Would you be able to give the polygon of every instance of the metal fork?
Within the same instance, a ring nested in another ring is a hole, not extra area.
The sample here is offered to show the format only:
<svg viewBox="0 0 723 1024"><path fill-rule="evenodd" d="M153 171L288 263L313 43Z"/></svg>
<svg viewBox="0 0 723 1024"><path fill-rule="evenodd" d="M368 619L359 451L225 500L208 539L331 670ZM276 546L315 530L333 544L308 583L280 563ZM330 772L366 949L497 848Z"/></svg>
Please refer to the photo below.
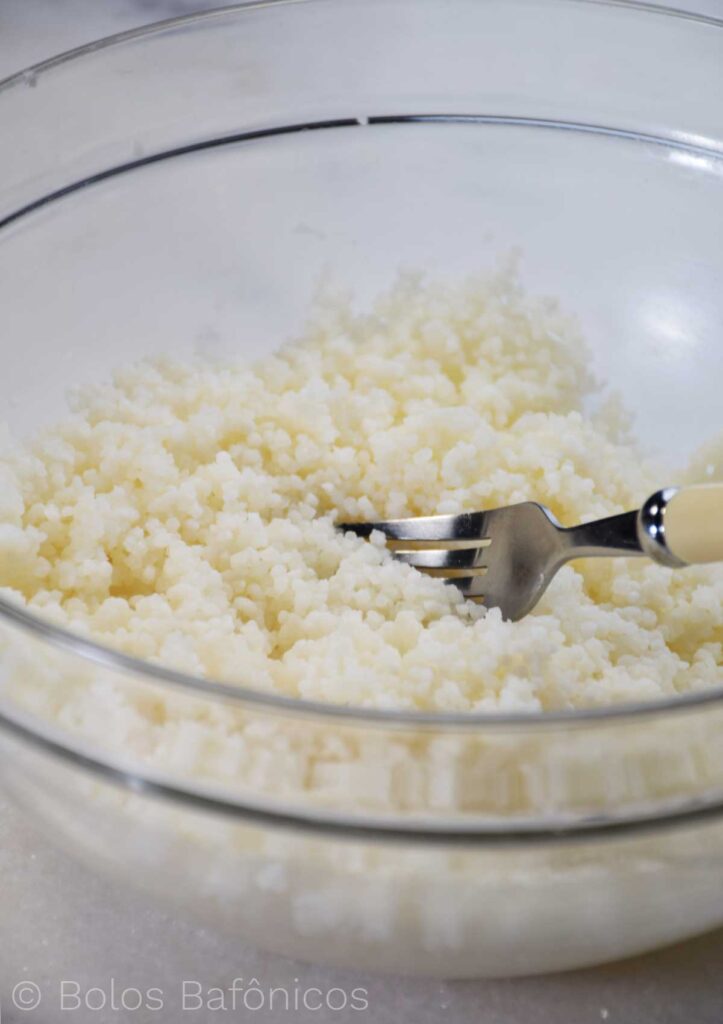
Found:
<svg viewBox="0 0 723 1024"><path fill-rule="evenodd" d="M607 556L647 556L664 565L676 568L695 563L723 560L723 483L683 488L667 488L655 493L637 510L569 528L563 527L548 508L538 503L527 502L487 511L390 520L368 523L342 523L338 528L368 538L374 530L382 531L395 558L456 585L467 598L501 609L503 617L517 621L534 607L561 566L572 559Z"/></svg>

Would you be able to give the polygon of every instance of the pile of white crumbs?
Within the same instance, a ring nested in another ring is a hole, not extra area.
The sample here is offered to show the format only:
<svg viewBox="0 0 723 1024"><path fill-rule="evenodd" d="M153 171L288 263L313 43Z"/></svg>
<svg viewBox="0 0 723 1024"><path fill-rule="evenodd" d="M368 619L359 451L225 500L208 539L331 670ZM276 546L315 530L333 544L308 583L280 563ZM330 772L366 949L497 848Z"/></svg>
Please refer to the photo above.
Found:
<svg viewBox="0 0 723 1024"><path fill-rule="evenodd" d="M642 560L598 560L565 567L533 614L515 624L462 599L455 589L392 560L383 547L335 532L334 521L480 509L532 498L548 504L564 524L630 510L668 480L643 464L619 417L589 419L580 411L592 389L587 353L574 324L551 301L527 298L509 270L484 279L446 287L406 277L365 316L355 315L341 303L322 308L305 338L252 366L168 362L136 365L76 398L72 417L29 449L7 445L0 458L0 594L45 617L127 653L205 676L293 696L353 705L441 710L552 709L646 699L723 684L723 574L717 566L673 572Z"/></svg>

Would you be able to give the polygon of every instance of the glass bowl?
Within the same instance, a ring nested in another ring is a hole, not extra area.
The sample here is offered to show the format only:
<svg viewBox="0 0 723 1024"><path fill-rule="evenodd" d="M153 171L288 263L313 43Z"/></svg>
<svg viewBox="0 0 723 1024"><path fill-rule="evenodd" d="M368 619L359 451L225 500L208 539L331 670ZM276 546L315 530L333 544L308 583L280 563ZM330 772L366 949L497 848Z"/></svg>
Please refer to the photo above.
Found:
<svg viewBox="0 0 723 1024"><path fill-rule="evenodd" d="M298 331L320 276L330 269L364 301L407 265L448 276L479 270L512 245L521 247L527 284L554 294L578 312L594 351L595 369L628 401L643 445L681 457L720 426L723 302L723 23L639 4L575 0L281 0L242 5L126 33L51 60L0 85L0 246L3 416L21 436L61 415L67 389L144 355L193 353L260 355ZM466 977L557 971L632 954L723 924L723 694L712 692L641 706L541 715L430 715L316 705L195 678L115 654L0 600L0 775L2 786L39 828L89 863L244 940L289 955L370 969ZM55 716L51 692L59 680L76 688L183 710L189 719L210 718L244 741L237 765L191 776L184 762L172 772L122 748L109 716L90 724Z"/></svg>

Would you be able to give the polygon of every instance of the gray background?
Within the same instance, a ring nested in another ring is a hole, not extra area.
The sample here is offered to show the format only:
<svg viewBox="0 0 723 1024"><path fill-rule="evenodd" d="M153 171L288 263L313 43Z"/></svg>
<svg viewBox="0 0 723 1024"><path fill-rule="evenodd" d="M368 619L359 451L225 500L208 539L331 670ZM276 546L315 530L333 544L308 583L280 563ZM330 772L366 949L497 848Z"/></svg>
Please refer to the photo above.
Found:
<svg viewBox="0 0 723 1024"><path fill-rule="evenodd" d="M0 797L0 987L2 1024L55 1024L60 1020L71 1022L129 1020L140 1024L226 1020L345 1022L371 1020L377 1023L408 1021L423 1024L444 1020L485 1024L582 1024L603 1021L615 1024L719 1024L723 1021L723 931L657 953L616 965L552 977L486 982L442 982L362 976L309 967L239 947L229 948L229 940L147 906L142 898L116 891L107 881L88 874L59 852L47 847ZM0 0L0 78L53 54L101 36L163 18L219 5L201 0ZM196 979L206 986L229 986L235 977L257 979L263 990L275 987L367 989L368 1012L298 1011L181 1012L180 987L181 979ZM60 1012L59 987L61 979L109 989L111 977L122 987L161 988L164 996L164 1010L118 1014L108 1010L92 1013ZM37 1011L23 1012L13 1009L10 995L14 985L25 980L36 982L44 997ZM675 6L723 17L723 0L679 0Z"/></svg>

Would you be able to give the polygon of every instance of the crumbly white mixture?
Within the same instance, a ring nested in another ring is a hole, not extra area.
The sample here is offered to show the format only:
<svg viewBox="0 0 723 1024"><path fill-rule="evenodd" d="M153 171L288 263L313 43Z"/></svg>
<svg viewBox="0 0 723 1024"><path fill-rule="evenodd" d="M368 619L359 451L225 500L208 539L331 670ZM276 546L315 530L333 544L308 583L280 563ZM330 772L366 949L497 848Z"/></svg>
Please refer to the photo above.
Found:
<svg viewBox="0 0 723 1024"><path fill-rule="evenodd" d="M5 443L0 460L0 593L53 620L131 654L215 678L294 696L363 706L453 710L561 708L645 699L723 684L723 574L717 566L672 572L643 560L593 560L564 568L533 615L515 624L462 599L455 589L391 560L384 548L335 531L334 520L481 509L526 499L542 500L568 525L635 507L666 480L643 463L620 417L587 418L580 409L592 389L587 352L574 324L551 301L527 298L510 271L449 288L406 277L364 317L335 302L323 307L306 337L255 365L147 363L117 373L113 383L78 395L73 417L29 450Z"/></svg>

